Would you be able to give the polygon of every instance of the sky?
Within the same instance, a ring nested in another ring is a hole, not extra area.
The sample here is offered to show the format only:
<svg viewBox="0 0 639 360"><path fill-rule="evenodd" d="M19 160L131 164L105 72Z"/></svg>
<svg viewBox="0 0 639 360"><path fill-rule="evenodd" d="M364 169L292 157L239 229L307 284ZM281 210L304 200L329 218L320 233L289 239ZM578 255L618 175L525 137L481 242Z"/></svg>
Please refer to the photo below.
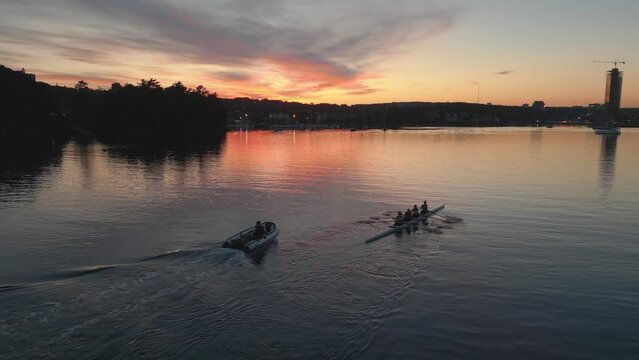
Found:
<svg viewBox="0 0 639 360"><path fill-rule="evenodd" d="M142 78L156 78L166 87L179 80L192 88L200 84L223 97L265 98L307 102L348 104L402 101L454 101L517 105L542 100L552 106L569 106L603 102L606 72L613 65L592 60L625 60L622 107L639 107L639 20L639 0L447 0L149 0L0 0L0 64L36 74L40 81L69 86L83 79L93 88L108 87L114 82L135 84Z"/></svg>

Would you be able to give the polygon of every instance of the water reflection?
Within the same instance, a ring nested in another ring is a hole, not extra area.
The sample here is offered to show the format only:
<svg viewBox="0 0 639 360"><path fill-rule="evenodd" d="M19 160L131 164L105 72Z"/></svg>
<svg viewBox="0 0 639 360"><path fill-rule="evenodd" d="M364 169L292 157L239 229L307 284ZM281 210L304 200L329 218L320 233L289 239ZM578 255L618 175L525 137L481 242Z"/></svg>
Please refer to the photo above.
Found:
<svg viewBox="0 0 639 360"><path fill-rule="evenodd" d="M615 177L615 162L618 136L601 136L601 143L600 167L599 171L600 185L604 192L604 196L607 196L613 186Z"/></svg>
<svg viewBox="0 0 639 360"><path fill-rule="evenodd" d="M92 145L92 149L87 153L78 150L77 146L69 146L68 151L69 159L64 172L70 176L77 176L83 173L80 169L72 169L90 159L91 167L94 171L89 175L92 179L85 179L80 181L92 181L95 193L107 197L120 198L145 202L160 200L154 196L161 194L169 198L177 195L179 189L190 188L200 188L210 183L215 183L218 179L217 169L219 164L218 159L223 150L225 142L225 136L212 137L207 143L196 143L179 146L163 147L108 146L97 143Z"/></svg>
<svg viewBox="0 0 639 360"><path fill-rule="evenodd" d="M3 202L29 203L21 208L12 205L0 207L1 226L7 239L20 239L25 246L13 248L15 260L23 255L38 256L29 246L35 248L55 266L68 262L69 250L55 260L48 251L51 241L79 248L74 255L78 266L128 260L120 254L145 256L158 250L172 250L178 238L185 243L204 238L220 241L258 219L280 221L291 232L304 230L312 226L330 226L356 220L363 214L376 214L389 210L405 210L395 207L412 205L421 198L427 198L434 204L460 199L454 209L466 204L473 211L493 207L493 195L502 201L510 195L525 199L535 198L539 191L546 198L566 196L578 199L586 194L598 196L602 189L611 196L625 189L624 170L636 168L628 164L627 147L617 147L617 138L595 137L589 132L577 130L565 131L538 129L441 129L418 131L280 131L230 132L203 145L174 148L141 148L72 142L31 163L25 158L13 162L31 168L12 181L0 182L0 198ZM180 221L190 222L185 232ZM172 237L165 235L173 229L178 233ZM8 265L0 264L0 275L3 268L14 269ZM95 247L76 245L85 241ZM574 151L576 145L589 151ZM104 257L104 261L93 260L95 256ZM613 192L616 170L618 179ZM52 234L44 239L41 233ZM623 138L634 136L627 132ZM15 274L33 271L26 269ZM615 170L615 156L619 162Z"/></svg>
<svg viewBox="0 0 639 360"><path fill-rule="evenodd" d="M49 144L39 145L23 143L19 144L12 143L4 139L0 143L0 202L6 202L23 201L31 198L33 194L40 186L42 180L47 177L47 171L61 162L62 152L62 146L53 142Z"/></svg>
<svg viewBox="0 0 639 360"><path fill-rule="evenodd" d="M577 355L605 358L610 350L598 346L603 335L617 340L619 358L638 353L626 321L636 308L636 243L638 162L636 157L639 131L625 131L623 140L595 137L590 129L449 129L414 131L229 132L225 141L198 149L141 149L70 143L58 154L36 162L36 177L26 171L23 181L38 177L36 195L16 205L0 202L0 285L65 279L13 291L0 289L0 330L9 358L38 358L42 353L73 358L204 357L222 348L232 357L269 357L468 358L474 353L493 353L502 358L556 358L585 345ZM366 246L362 241L386 228L387 212L401 210L425 197L433 204L445 203L449 214L462 216L468 221L440 234L419 231ZM253 257L221 248L221 241L258 220L274 220L282 230L278 244ZM538 344L536 352L520 353L526 342ZM608 198L598 199L602 186L611 187ZM576 304L568 315L565 304ZM246 344L256 344L247 354Z"/></svg>
<svg viewBox="0 0 639 360"><path fill-rule="evenodd" d="M530 129L530 143L533 144L538 145L542 143L544 131L540 128Z"/></svg>
<svg viewBox="0 0 639 360"><path fill-rule="evenodd" d="M211 136L206 142L200 142L188 144L173 145L169 147L151 146L138 147L134 146L111 147L106 150L111 158L121 159L131 164L136 164L140 163L150 165L164 162L168 160L183 164L187 163L193 159L211 155L217 156L222 152L226 137L224 133Z"/></svg>

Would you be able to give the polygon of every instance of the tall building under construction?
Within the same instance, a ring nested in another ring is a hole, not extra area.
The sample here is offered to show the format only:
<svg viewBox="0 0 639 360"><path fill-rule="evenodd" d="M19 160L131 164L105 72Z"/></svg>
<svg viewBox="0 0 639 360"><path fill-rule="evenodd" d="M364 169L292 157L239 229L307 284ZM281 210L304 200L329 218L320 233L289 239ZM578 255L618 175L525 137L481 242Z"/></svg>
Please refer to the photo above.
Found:
<svg viewBox="0 0 639 360"><path fill-rule="evenodd" d="M607 72L607 78L605 98L606 111L609 118L615 120L618 116L620 111L621 95L622 88L623 72L616 67Z"/></svg>

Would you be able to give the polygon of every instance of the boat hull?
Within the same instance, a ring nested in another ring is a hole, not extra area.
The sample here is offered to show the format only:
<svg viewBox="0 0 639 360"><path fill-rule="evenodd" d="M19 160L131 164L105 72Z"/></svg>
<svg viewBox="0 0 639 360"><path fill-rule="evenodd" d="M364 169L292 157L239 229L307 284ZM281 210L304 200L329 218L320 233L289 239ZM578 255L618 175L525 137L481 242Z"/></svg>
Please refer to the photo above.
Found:
<svg viewBox="0 0 639 360"><path fill-rule="evenodd" d="M267 223L264 225L269 229L263 237L255 239L254 236L255 227L251 227L229 238L223 243L223 247L241 250L248 253L264 249L272 244L276 239L280 231L278 227L273 223Z"/></svg>

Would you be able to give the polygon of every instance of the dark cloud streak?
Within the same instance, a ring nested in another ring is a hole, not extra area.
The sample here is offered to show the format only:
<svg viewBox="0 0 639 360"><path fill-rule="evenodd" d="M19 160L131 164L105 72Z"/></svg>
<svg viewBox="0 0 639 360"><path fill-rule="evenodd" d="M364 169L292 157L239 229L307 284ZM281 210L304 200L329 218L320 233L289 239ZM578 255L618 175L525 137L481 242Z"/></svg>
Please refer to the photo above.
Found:
<svg viewBox="0 0 639 360"><path fill-rule="evenodd" d="M219 71L221 72L216 72L212 74L211 74L213 78L232 81L247 81L252 79L252 77L248 74L240 72L234 71Z"/></svg>

